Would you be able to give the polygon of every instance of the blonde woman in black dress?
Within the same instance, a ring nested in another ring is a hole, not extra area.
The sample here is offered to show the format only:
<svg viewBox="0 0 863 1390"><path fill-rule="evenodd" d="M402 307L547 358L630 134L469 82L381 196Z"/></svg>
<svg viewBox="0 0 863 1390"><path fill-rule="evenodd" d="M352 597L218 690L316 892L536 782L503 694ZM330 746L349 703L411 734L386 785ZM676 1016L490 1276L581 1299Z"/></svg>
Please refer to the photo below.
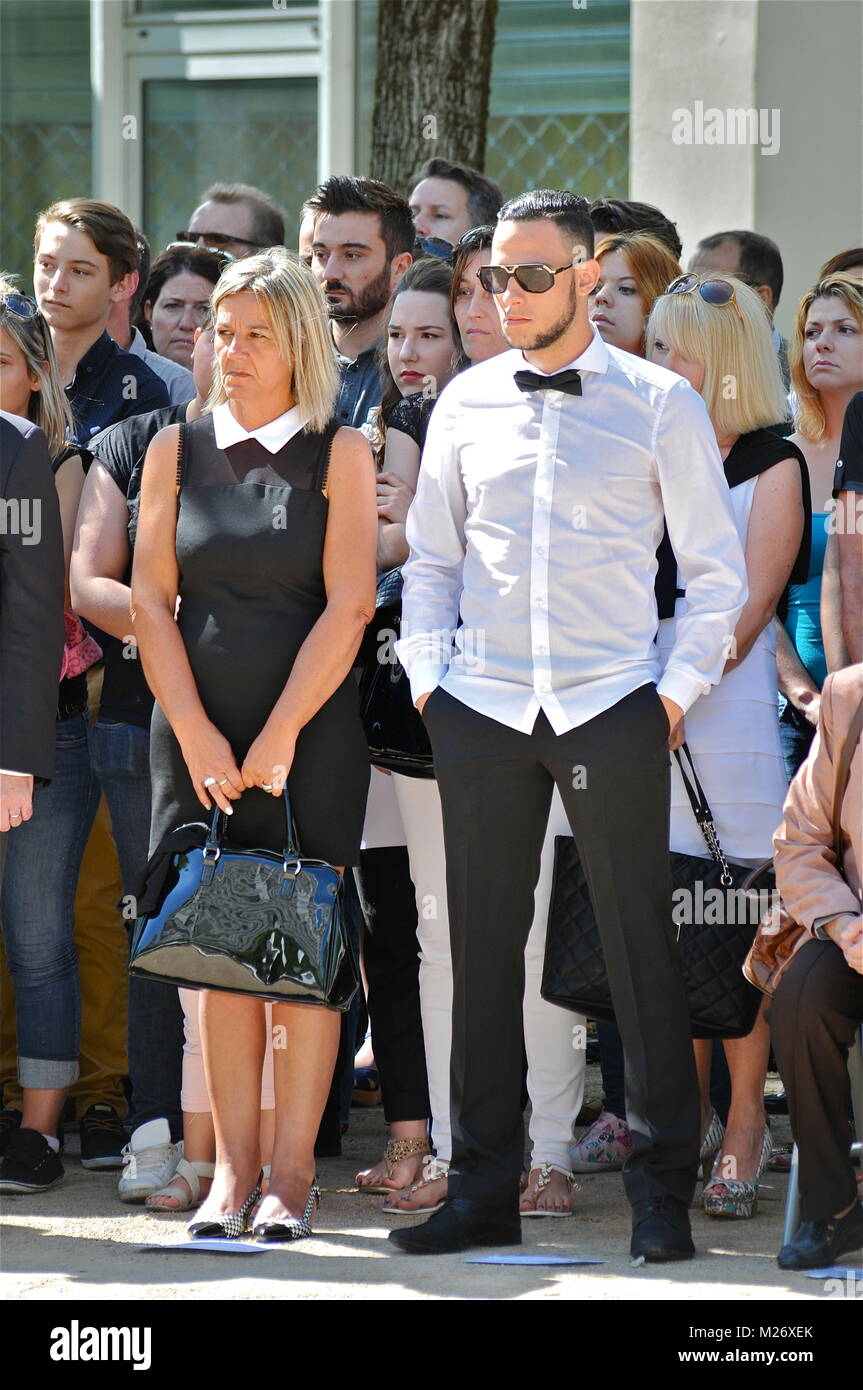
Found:
<svg viewBox="0 0 863 1390"><path fill-rule="evenodd" d="M144 476L132 586L134 624L145 672L156 697L151 740L153 795L151 850L177 824L206 818L214 803L231 816L230 838L241 845L280 848L284 837L284 778L289 784L302 849L341 868L357 863L369 776L368 753L358 716L356 687L349 674L364 628L374 614L377 519L374 467L364 436L331 418L339 383L321 292L309 272L280 247L235 263L225 271L213 295L217 368L211 413L185 426L178 486L178 426L161 431L150 447ZM192 1235L242 1235L260 1196L259 1109L265 1037L264 1004L252 998L205 991L201 1011L204 1056L218 1146L212 1191L192 1228ZM289 1239L308 1234L316 1202L314 1143L333 1072L339 1037L339 1014L322 1006L276 1004L272 1021L284 1043L275 1053L276 1120L270 1182L255 1216L254 1232L260 1239Z"/></svg>

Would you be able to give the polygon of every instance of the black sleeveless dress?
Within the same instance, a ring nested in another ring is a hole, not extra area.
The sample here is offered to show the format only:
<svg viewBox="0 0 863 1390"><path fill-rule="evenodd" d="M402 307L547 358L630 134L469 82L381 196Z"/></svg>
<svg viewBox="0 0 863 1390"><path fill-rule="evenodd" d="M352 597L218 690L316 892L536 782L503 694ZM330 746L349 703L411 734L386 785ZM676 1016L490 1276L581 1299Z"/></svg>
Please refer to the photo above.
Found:
<svg viewBox="0 0 863 1390"><path fill-rule="evenodd" d="M216 444L212 415L184 424L176 541L180 578L178 623L201 700L212 723L230 741L238 767L266 722L287 681L299 649L326 606L322 561L328 502L323 493L331 443L339 424L333 421L322 434L300 430L275 455L251 437L221 451ZM368 749L359 719L357 685L350 674L299 734L288 782L302 852L340 866L357 864L369 779ZM197 797L177 740L157 702L151 724L152 813L150 855L167 833L184 823L210 819ZM251 787L234 803L228 831L232 843L280 851L284 844L284 800Z"/></svg>

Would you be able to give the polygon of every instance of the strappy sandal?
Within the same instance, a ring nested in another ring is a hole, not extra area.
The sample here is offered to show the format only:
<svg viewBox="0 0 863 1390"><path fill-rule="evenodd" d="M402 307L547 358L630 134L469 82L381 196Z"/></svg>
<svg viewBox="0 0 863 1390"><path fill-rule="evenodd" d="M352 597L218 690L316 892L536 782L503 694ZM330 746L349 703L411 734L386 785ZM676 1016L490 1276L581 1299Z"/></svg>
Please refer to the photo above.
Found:
<svg viewBox="0 0 863 1390"><path fill-rule="evenodd" d="M408 1207L402 1207L394 1204L396 1200L410 1202L414 1196L433 1184L448 1177L449 1165L429 1155L425 1160L422 1177L402 1194L390 1192L390 1200L382 1205L382 1212L393 1215L412 1216L418 1214L430 1215L443 1207L446 1200L445 1196L436 1201L424 1199Z"/></svg>
<svg viewBox="0 0 863 1390"><path fill-rule="evenodd" d="M569 1217L573 1214L570 1194L570 1205L568 1210L551 1210L537 1207L536 1202L542 1192L551 1183L551 1173L556 1172L562 1175L568 1184L571 1194L573 1190L578 1190L578 1185L575 1181L571 1172L555 1164L545 1162L530 1169L528 1184L519 1204L519 1213L522 1218L554 1218ZM524 1202L533 1202L532 1206L524 1207ZM534 1174L538 1174L534 1183Z"/></svg>
<svg viewBox="0 0 863 1390"><path fill-rule="evenodd" d="M201 1196L200 1179L212 1179L215 1172L215 1164L201 1161L190 1161L181 1157L171 1181L146 1198L145 1205L149 1210L166 1211L184 1211L198 1206L202 1200ZM177 1184L177 1179L183 1179L188 1189L188 1196ZM179 1199L169 1203L168 1199Z"/></svg>
<svg viewBox="0 0 863 1390"><path fill-rule="evenodd" d="M427 1138L400 1138L389 1140L385 1148L384 1159L390 1179L398 1163L412 1157L421 1157L425 1160L432 1152ZM397 1188L382 1183L374 1184L359 1183L359 1173L355 1180L358 1192L390 1196L395 1192L407 1192L408 1188Z"/></svg>

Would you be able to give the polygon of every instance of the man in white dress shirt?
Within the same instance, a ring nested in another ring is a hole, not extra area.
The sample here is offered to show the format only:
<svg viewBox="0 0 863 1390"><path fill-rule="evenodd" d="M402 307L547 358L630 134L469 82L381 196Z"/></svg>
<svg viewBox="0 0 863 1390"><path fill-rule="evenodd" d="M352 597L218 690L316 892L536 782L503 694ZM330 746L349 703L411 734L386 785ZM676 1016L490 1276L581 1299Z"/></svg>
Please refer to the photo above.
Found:
<svg viewBox="0 0 863 1390"><path fill-rule="evenodd" d="M397 648L431 737L443 806L454 979L451 1090L454 1148L447 1205L424 1224L389 1235L401 1249L421 1254L519 1242L518 1185L523 1158L521 1090L523 957L553 786L560 790L590 885L627 1061L627 1113L635 1147L623 1175L633 1214L632 1255L650 1260L683 1259L693 1255L687 1208L694 1189L700 1141L699 1107L687 1009L670 915L668 740L687 709L720 678L746 590L745 567L712 428L700 396L681 377L604 344L588 320L588 297L598 277L587 201L569 193L538 190L509 201L500 213L485 284L495 295L511 350L458 376L445 389L431 419L415 501L408 516L402 639ZM655 558L665 519L686 590L688 607L657 689Z"/></svg>

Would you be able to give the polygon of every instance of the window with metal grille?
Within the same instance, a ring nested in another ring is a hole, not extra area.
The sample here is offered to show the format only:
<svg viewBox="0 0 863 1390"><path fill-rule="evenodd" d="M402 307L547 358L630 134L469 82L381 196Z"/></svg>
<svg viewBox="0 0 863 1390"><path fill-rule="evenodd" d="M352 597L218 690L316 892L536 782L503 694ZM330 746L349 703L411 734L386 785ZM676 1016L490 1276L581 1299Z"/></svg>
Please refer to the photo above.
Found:
<svg viewBox="0 0 863 1390"><path fill-rule="evenodd" d="M89 0L4 0L2 7L3 43L0 52L0 90L4 93L0 110L0 158L3 172L3 215L0 221L0 268L19 275L28 291L32 286L33 236L36 214L57 199L91 194L91 113Z"/></svg>
<svg viewBox="0 0 863 1390"><path fill-rule="evenodd" d="M529 187L565 187L589 197L628 196L629 142L630 0L588 0L584 8L577 8L572 0L500 0L492 71L485 171L500 183L507 198ZM377 0L358 0L357 45L357 171L368 171L376 62Z"/></svg>

